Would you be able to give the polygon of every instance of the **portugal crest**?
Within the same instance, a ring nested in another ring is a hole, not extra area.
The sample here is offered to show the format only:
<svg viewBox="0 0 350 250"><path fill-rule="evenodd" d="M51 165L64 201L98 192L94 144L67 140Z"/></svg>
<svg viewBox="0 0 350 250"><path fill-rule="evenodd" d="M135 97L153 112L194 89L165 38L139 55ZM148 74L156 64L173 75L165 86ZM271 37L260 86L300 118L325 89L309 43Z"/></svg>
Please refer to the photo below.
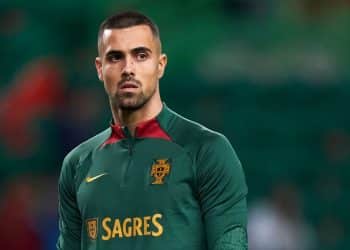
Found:
<svg viewBox="0 0 350 250"><path fill-rule="evenodd" d="M86 220L87 233L90 239L95 240L97 239L97 232L98 226L97 228L98 223L98 219L96 218L92 218L94 219L90 219Z"/></svg>
<svg viewBox="0 0 350 250"><path fill-rule="evenodd" d="M154 160L151 171L151 176L154 177L152 184L164 184L164 177L170 173L171 166L170 163L170 159L156 159L158 160Z"/></svg>

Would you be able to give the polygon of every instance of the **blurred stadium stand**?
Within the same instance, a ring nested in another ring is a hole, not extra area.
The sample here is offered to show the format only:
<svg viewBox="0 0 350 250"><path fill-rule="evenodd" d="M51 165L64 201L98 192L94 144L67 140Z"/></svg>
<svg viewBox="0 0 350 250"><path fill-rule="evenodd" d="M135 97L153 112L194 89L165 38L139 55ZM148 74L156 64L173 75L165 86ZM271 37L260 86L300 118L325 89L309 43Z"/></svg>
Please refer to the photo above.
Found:
<svg viewBox="0 0 350 250"><path fill-rule="evenodd" d="M306 249L335 250L350 249L349 224L350 199L348 195L350 188L350 120L346 112L350 97L350 35L348 28L350 21L350 2L345 0L330 1L296 0L281 1L273 0L188 0L169 3L165 1L71 1L12 1L2 0L0 4L0 176L2 195L0 201L0 218L3 223L0 229L0 249L14 250L25 249L52 250L57 236L57 178L64 155L77 144L108 126L110 115L104 91L96 76L93 63L96 52L96 36L99 23L109 14L124 9L137 9L151 16L159 24L164 48L170 59L166 74L160 84L164 101L176 111L223 133L230 139L244 166L249 187L249 205L252 222L250 243L253 250L301 250ZM266 241L273 242L276 238L274 230L290 235L274 245L264 245ZM302 236L290 233L301 228L308 231Z"/></svg>

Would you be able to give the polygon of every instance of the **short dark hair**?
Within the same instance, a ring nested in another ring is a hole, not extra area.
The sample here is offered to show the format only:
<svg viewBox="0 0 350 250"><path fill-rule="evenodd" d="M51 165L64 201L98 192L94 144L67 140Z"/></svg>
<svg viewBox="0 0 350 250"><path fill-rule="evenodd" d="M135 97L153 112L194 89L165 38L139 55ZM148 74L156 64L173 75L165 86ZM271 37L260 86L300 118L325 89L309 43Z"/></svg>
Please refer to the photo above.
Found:
<svg viewBox="0 0 350 250"><path fill-rule="evenodd" d="M113 15L104 20L101 24L99 28L98 35L98 51L100 51L101 47L101 40L103 33L105 29L119 29L126 28L139 25L147 25L151 30L154 37L160 39L158 26L148 17L144 15L141 13L134 11L124 11L126 12L121 12Z"/></svg>

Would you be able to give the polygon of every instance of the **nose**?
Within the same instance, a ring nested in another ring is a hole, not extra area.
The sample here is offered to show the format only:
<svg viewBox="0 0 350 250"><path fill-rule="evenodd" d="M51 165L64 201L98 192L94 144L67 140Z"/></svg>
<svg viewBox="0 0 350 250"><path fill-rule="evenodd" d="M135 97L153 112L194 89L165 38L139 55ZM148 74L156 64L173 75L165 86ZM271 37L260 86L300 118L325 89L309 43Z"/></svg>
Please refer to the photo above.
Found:
<svg viewBox="0 0 350 250"><path fill-rule="evenodd" d="M134 75L134 61L132 57L128 56L125 58L125 62L124 67L122 71L122 74L125 75Z"/></svg>

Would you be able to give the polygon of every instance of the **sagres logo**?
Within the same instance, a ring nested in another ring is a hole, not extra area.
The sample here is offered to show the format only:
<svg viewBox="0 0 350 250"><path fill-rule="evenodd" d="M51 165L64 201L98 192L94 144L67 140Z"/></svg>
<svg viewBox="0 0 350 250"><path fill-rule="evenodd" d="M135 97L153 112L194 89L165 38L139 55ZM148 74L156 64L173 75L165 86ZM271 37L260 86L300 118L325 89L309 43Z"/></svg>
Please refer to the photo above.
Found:
<svg viewBox="0 0 350 250"><path fill-rule="evenodd" d="M171 165L170 164L171 160L169 159L155 159L151 169L151 176L154 177L152 184L164 184L164 180L165 176L169 174L171 169Z"/></svg>
<svg viewBox="0 0 350 250"><path fill-rule="evenodd" d="M97 239L98 229L98 218L94 218L90 219L87 219L86 221L87 233L89 238L93 240L95 240Z"/></svg>
<svg viewBox="0 0 350 250"><path fill-rule="evenodd" d="M122 238L147 237L162 237L164 230L162 222L163 215L160 213L156 213L152 215L146 215L142 217L130 217L132 216L118 218L114 217L104 216L106 217L92 218L86 220L87 237L91 240L100 240L107 241Z"/></svg>

